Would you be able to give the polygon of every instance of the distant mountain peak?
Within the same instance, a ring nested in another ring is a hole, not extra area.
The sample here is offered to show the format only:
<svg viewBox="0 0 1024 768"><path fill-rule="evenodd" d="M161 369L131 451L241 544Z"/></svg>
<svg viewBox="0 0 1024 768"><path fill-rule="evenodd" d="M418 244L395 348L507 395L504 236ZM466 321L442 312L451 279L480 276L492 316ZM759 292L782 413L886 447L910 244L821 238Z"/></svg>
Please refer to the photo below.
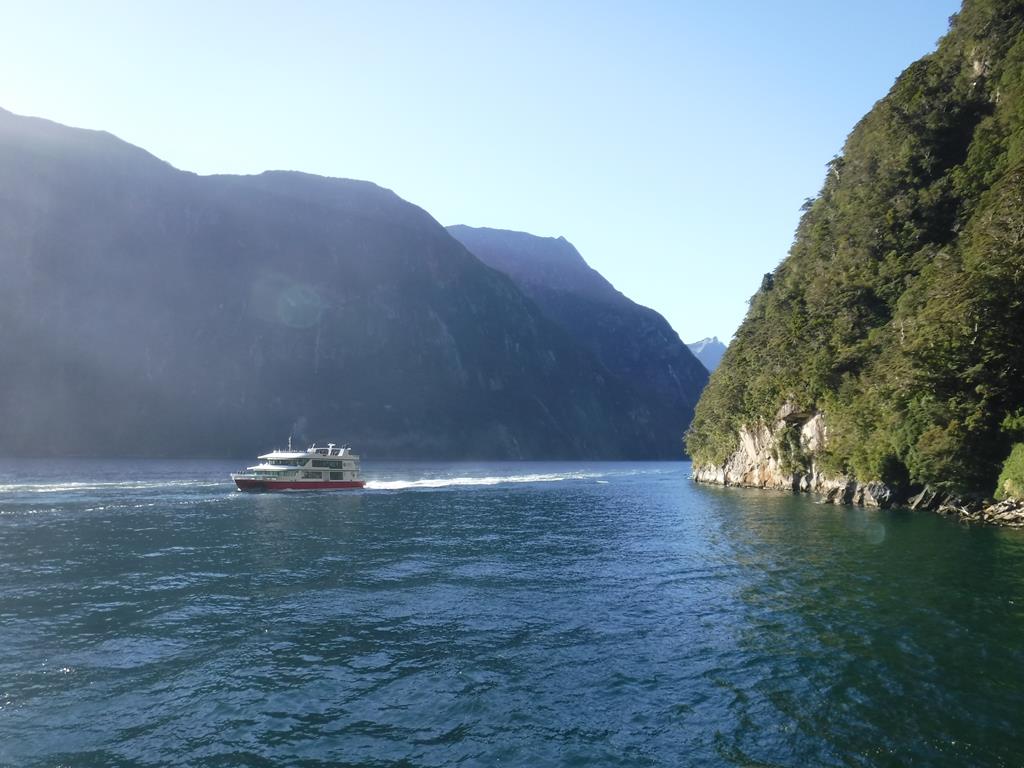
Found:
<svg viewBox="0 0 1024 768"><path fill-rule="evenodd" d="M486 264L507 274L518 283L538 286L546 290L563 291L589 296L589 298L618 304L628 300L605 278L588 264L573 244L563 236L545 237L519 231L460 225L446 227L450 233Z"/></svg>
<svg viewBox="0 0 1024 768"><path fill-rule="evenodd" d="M714 371L718 366L727 348L716 336L711 336L692 343L686 344L694 354L709 371Z"/></svg>

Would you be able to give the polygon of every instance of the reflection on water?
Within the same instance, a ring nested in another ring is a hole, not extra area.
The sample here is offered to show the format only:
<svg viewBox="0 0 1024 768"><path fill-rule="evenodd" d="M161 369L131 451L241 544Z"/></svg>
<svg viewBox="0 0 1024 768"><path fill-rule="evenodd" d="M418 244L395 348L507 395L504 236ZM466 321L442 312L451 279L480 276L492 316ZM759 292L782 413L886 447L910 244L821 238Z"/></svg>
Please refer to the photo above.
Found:
<svg viewBox="0 0 1024 768"><path fill-rule="evenodd" d="M746 503L741 513L731 515L728 535L747 568L739 596L746 608L740 648L755 658L763 656L771 672L755 682L759 706L748 710L770 722L784 715L800 744L815 734L830 746L826 753L813 749L806 758L836 763L902 765L913 755L924 764L1014 765L1023 745L1010 713L1021 707L1024 618L1016 597L1024 593L1024 538L1015 532L964 527L932 515L816 506L800 498L769 494L762 500L740 491ZM755 747L761 727L737 733L731 744L741 752ZM738 679L749 679L741 668Z"/></svg>
<svg viewBox="0 0 1024 768"><path fill-rule="evenodd" d="M320 765L351 764L997 766L1019 764L1024 747L1018 721L1024 702L1024 532L965 527L936 516L825 506L785 494L692 486L686 464L605 464L367 465L368 489L344 494L240 494L225 480L236 462L64 462L0 464L0 622L0 764Z"/></svg>

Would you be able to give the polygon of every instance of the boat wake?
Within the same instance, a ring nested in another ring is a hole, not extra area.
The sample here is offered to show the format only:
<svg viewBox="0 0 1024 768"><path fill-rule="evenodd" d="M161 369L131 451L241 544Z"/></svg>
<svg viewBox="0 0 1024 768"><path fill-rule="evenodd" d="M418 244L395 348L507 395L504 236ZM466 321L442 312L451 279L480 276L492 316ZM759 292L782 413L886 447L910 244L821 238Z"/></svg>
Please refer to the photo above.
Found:
<svg viewBox="0 0 1024 768"><path fill-rule="evenodd" d="M154 481L139 480L141 481L81 482L25 483L0 484L0 493L67 493L95 491L140 490L149 490L171 488L211 488L221 486L225 482L214 482L202 480L166 481L168 480Z"/></svg>
<svg viewBox="0 0 1024 768"><path fill-rule="evenodd" d="M497 476L434 478L414 480L368 480L365 485L366 490L388 490L431 489L451 487L491 486L506 484L543 483L596 478L602 476L597 473L571 472L569 473L533 474Z"/></svg>

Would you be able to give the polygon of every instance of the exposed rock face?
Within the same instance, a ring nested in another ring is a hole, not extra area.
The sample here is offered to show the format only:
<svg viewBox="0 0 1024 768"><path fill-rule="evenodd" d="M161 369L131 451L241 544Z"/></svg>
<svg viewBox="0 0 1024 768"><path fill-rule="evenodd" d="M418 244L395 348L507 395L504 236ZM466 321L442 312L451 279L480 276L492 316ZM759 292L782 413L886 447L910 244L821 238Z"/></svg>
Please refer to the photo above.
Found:
<svg viewBox="0 0 1024 768"><path fill-rule="evenodd" d="M940 502L940 497L936 492L928 487L924 487L919 493L912 496L907 503L911 510L924 510L931 511L936 510Z"/></svg>
<svg viewBox="0 0 1024 768"><path fill-rule="evenodd" d="M1024 527L1024 499L1007 499L996 502L989 500L963 498L953 495L941 495L927 487L907 501L912 510L932 511L942 515L956 517L960 522L1019 528Z"/></svg>
<svg viewBox="0 0 1024 768"><path fill-rule="evenodd" d="M825 415L819 412L807 413L787 402L777 413L775 423L770 427L764 424L740 430L738 448L722 466L706 465L694 468L694 479L699 482L723 485L783 490L820 494L829 503L885 508L900 501L894 489L881 482L860 483L847 476L826 474L816 459L827 443L827 428ZM787 446L787 439L795 434L796 439Z"/></svg>
<svg viewBox="0 0 1024 768"><path fill-rule="evenodd" d="M723 485L794 490L794 480L799 484L799 479L783 471L774 452L776 442L772 431L765 424L752 428L744 428L739 435L740 447L722 466L706 465L695 469L694 476L697 481Z"/></svg>
<svg viewBox="0 0 1024 768"><path fill-rule="evenodd" d="M1024 500L1014 499L1006 500L972 509L963 509L955 508L945 512L956 514L962 521L1018 528L1024 528Z"/></svg>
<svg viewBox="0 0 1024 768"><path fill-rule="evenodd" d="M996 502L988 500L964 498L938 493L930 487L926 487L906 501L909 508L916 511L930 511L949 516L953 516L964 522L997 525L1009 527L1024 527L1024 500L1011 498Z"/></svg>
<svg viewBox="0 0 1024 768"><path fill-rule="evenodd" d="M787 402L779 411L772 429L762 424L752 429L744 428L739 435L739 447L722 466L705 465L694 468L693 479L702 483L819 494L826 503L881 508L904 504L913 511L927 511L955 517L963 522L1024 528L1024 500L1010 499L998 502L963 498L937 492L927 486L908 498L898 489L879 481L862 483L844 475L829 475L822 471L815 457L826 447L828 431L824 414L818 412L811 414L803 413ZM799 430L795 454L805 463L797 468L792 465L793 456L784 459L787 438L795 428Z"/></svg>

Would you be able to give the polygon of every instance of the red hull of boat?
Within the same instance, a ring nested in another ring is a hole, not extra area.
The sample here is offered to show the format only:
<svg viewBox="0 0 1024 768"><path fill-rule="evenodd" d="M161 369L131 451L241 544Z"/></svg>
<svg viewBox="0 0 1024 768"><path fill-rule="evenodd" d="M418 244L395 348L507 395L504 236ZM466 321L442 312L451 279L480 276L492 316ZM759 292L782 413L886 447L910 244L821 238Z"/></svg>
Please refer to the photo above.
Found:
<svg viewBox="0 0 1024 768"><path fill-rule="evenodd" d="M246 491L310 490L339 490L364 488L365 481L282 481L245 479L237 478L235 482L239 490Z"/></svg>

